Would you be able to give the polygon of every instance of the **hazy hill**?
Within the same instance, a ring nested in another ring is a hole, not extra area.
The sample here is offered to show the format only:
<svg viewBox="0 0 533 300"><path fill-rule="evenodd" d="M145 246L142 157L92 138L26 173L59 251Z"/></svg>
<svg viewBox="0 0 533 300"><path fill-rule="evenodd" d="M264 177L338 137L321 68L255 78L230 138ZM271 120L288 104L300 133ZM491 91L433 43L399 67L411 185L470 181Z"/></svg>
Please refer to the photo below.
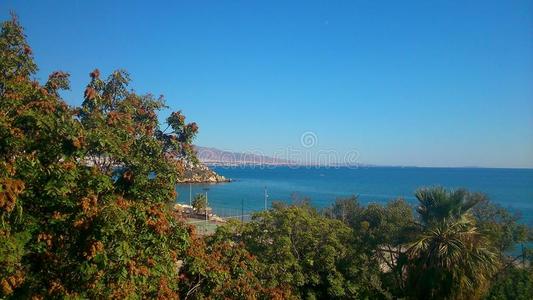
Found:
<svg viewBox="0 0 533 300"><path fill-rule="evenodd" d="M293 165L297 163L288 160L276 158L255 153L246 153L226 151L210 147L195 146L198 159L203 163L207 165L222 165L226 166L237 165Z"/></svg>

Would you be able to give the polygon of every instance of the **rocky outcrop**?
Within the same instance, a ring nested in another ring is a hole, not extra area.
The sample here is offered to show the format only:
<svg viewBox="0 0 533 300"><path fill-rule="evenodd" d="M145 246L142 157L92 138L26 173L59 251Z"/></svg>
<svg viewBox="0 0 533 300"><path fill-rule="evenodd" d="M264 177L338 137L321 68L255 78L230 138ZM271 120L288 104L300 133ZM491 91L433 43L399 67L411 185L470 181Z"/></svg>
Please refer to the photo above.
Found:
<svg viewBox="0 0 533 300"><path fill-rule="evenodd" d="M223 176L218 174L209 168L205 165L201 163L195 164L189 164L186 168L184 179L178 180L178 183L213 183L230 182L231 180Z"/></svg>

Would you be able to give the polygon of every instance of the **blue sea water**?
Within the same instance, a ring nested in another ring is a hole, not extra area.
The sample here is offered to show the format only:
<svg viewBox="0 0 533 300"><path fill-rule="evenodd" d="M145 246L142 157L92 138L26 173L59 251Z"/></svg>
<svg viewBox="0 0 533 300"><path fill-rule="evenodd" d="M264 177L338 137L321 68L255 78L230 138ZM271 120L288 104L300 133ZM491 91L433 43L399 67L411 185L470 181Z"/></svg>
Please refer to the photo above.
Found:
<svg viewBox="0 0 533 300"><path fill-rule="evenodd" d="M315 168L271 167L267 168L251 167L217 167L213 169L218 173L232 179L232 183L177 185L178 202L188 203L191 187L193 198L196 193L208 193L209 205L220 215L236 215L241 213L241 209L247 212L264 209L265 187L268 195L268 207L274 201L291 202L294 194L300 197L309 197L314 206L321 208L331 205L336 198L357 195L362 203L381 203L401 197L415 205L414 191L419 187L436 186L443 186L450 189L465 188L472 191L485 193L491 200L522 215L522 222L533 226L533 169L447 168L383 167L337 168Z"/></svg>

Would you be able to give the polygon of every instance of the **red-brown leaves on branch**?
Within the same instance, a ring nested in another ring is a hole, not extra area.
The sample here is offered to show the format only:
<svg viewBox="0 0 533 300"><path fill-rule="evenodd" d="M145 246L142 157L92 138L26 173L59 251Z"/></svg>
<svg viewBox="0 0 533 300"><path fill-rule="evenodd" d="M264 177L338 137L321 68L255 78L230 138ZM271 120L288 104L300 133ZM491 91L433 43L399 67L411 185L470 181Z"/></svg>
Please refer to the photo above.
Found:
<svg viewBox="0 0 533 300"><path fill-rule="evenodd" d="M148 209L149 218L146 222L147 225L153 229L159 234L162 235L167 233L170 228L170 223L162 209L160 205L154 205Z"/></svg>
<svg viewBox="0 0 533 300"><path fill-rule="evenodd" d="M89 100L93 100L97 97L98 93L97 92L94 88L90 87L87 87L84 94L85 98Z"/></svg>
<svg viewBox="0 0 533 300"><path fill-rule="evenodd" d="M97 198L95 195L91 195L87 197L83 197L81 201L81 206L82 210L86 213L93 209L95 209L97 204Z"/></svg>
<svg viewBox="0 0 533 300"><path fill-rule="evenodd" d="M47 233L40 233L37 238L37 242L43 242L49 249L52 245L52 235L51 235Z"/></svg>
<svg viewBox="0 0 533 300"><path fill-rule="evenodd" d="M28 45L24 45L24 54L29 56L32 55L32 50Z"/></svg>
<svg viewBox="0 0 533 300"><path fill-rule="evenodd" d="M90 77L93 79L98 79L100 75L100 73L99 69L95 69L90 73Z"/></svg>
<svg viewBox="0 0 533 300"><path fill-rule="evenodd" d="M196 122L192 122L194 123L191 123L187 125L191 132L192 133L194 134L197 133L199 128Z"/></svg>
<svg viewBox="0 0 533 300"><path fill-rule="evenodd" d="M0 182L1 189L0 192L0 208L7 212L11 212L14 208L16 203L17 197L21 194L24 189L24 184L21 180L15 179L5 178L7 179L1 179Z"/></svg>
<svg viewBox="0 0 533 300"><path fill-rule="evenodd" d="M59 281L55 280L53 281L52 281L48 290L49 295L59 296L62 295L68 294L68 293L64 286Z"/></svg>
<svg viewBox="0 0 533 300"><path fill-rule="evenodd" d="M123 173L123 179L127 182L132 182L134 177L134 175L132 171L131 170L127 170L127 171Z"/></svg>
<svg viewBox="0 0 533 300"><path fill-rule="evenodd" d="M62 212L55 211L52 215L52 219L56 220L60 220L64 219L65 214L60 213Z"/></svg>
<svg viewBox="0 0 533 300"><path fill-rule="evenodd" d="M152 135L154 131L154 127L151 125L148 125L144 126L144 132L148 135Z"/></svg>
<svg viewBox="0 0 533 300"><path fill-rule="evenodd" d="M167 122L173 129L176 133L181 131L181 128L184 126L185 122L185 116L181 114L181 111L177 111L179 112L174 112L167 118Z"/></svg>
<svg viewBox="0 0 533 300"><path fill-rule="evenodd" d="M61 165L64 170L69 171L74 170L76 167L76 163L74 161L70 160L65 160Z"/></svg>
<svg viewBox="0 0 533 300"><path fill-rule="evenodd" d="M148 268L147 267L143 265L137 266L137 262L133 260L132 260L128 262L128 271L131 275L140 276L149 276L150 272Z"/></svg>
<svg viewBox="0 0 533 300"><path fill-rule="evenodd" d="M13 293L13 290L20 286L24 281L25 278L24 273L20 272L22 271L18 271L12 275L2 279L0 283L1 288L4 295L9 295Z"/></svg>
<svg viewBox="0 0 533 300"><path fill-rule="evenodd" d="M163 277L160 281L159 286L157 299L159 300L174 299L179 299L179 298L178 294L173 291L173 290L169 288L167 279Z"/></svg>
<svg viewBox="0 0 533 300"><path fill-rule="evenodd" d="M115 111L112 111L108 113L107 120L107 124L110 125L114 125L119 119L119 113Z"/></svg>
<svg viewBox="0 0 533 300"><path fill-rule="evenodd" d="M93 241L90 245L88 251L83 253L87 260L90 260L100 253L104 250L104 246L102 242L100 241Z"/></svg>
<svg viewBox="0 0 533 300"><path fill-rule="evenodd" d="M29 108L33 108L38 110L44 113L51 113L56 111L56 107L55 103L52 102L47 100L42 100L44 101L34 101L30 102L27 106Z"/></svg>
<svg viewBox="0 0 533 300"><path fill-rule="evenodd" d="M116 201L116 205L122 209L126 210L127 209L131 206L131 203L127 200L120 196L119 196Z"/></svg>
<svg viewBox="0 0 533 300"><path fill-rule="evenodd" d="M73 223L73 227L78 230L87 230L91 224L92 220L93 219L89 219L82 217L83 218L76 219Z"/></svg>
<svg viewBox="0 0 533 300"><path fill-rule="evenodd" d="M47 82L45 85L46 89L50 92L55 92L60 89L64 90L69 89L69 74L65 72L59 71L57 71L50 74Z"/></svg>
<svg viewBox="0 0 533 300"><path fill-rule="evenodd" d="M70 139L72 140L71 141L72 145L75 149L80 149L82 146L84 142L84 139L80 137L74 137Z"/></svg>

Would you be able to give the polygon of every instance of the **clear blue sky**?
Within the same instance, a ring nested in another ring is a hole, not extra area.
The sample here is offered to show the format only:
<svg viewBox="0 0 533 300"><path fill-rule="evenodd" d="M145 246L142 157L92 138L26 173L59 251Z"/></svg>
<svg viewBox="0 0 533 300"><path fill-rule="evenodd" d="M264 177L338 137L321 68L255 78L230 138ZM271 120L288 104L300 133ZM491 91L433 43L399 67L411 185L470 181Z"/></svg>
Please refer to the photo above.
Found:
<svg viewBox="0 0 533 300"><path fill-rule="evenodd" d="M182 109L189 120L198 122L201 128L196 144L239 151L260 150L269 154L288 147L300 149L300 136L307 131L315 132L319 143L306 151L333 150L343 153L358 150L360 162L391 165L533 167L533 1L223 1L138 1L4 1L0 3L2 19L8 18L9 10L15 10L25 28L40 69L39 78L45 80L50 72L59 69L71 73L72 90L63 95L70 104L80 104L89 72L97 67L105 74L121 67L132 74L132 88L141 93L164 94L172 111Z"/></svg>

